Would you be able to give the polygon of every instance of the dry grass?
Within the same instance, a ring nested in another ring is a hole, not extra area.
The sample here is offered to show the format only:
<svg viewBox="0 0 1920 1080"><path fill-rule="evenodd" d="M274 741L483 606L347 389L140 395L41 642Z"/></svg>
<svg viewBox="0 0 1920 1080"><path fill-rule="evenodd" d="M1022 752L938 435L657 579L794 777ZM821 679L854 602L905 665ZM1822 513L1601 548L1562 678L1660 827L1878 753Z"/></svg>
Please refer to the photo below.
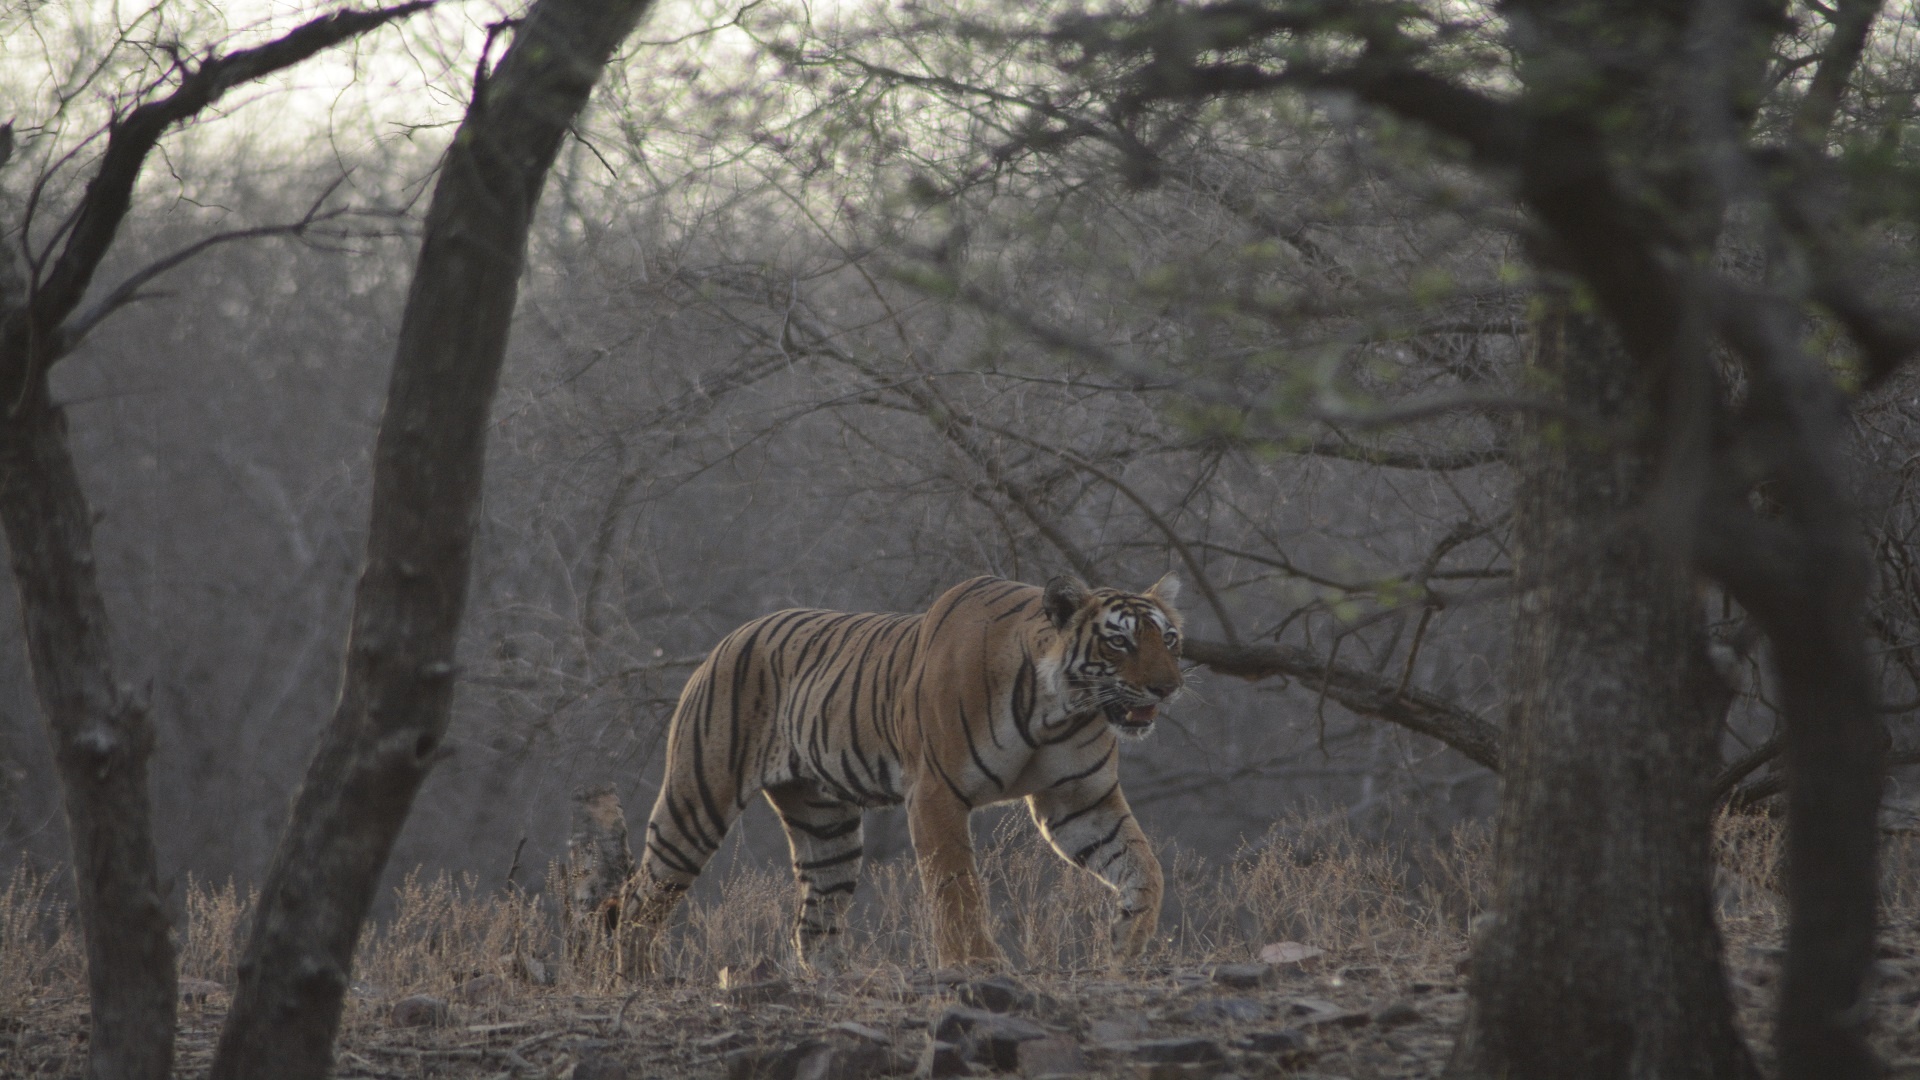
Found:
<svg viewBox="0 0 1920 1080"><path fill-rule="evenodd" d="M1461 829L1446 847L1412 853L1355 836L1338 815L1300 816L1282 823L1228 864L1210 864L1176 851L1167 858L1168 897L1162 936L1149 962L1174 966L1245 956L1265 942L1286 939L1311 942L1336 954L1375 960L1454 954L1484 896L1488 852L1483 830ZM567 959L558 912L539 895L482 890L475 881L413 874L395 891L391 918L369 927L356 954L355 981L369 995L444 994L482 974L523 981L544 971L561 990L603 994L619 986L610 948ZM1102 968L1112 959L1107 931L1113 902L1103 885L1059 860L1020 819L1008 818L981 844L980 861L1003 946L1016 967L1061 972ZM743 867L721 882L717 901L686 903L663 947L661 971L673 981L709 985L720 967L763 959L786 962L795 885L784 870ZM53 897L51 877L17 869L0 895L0 1002L82 977L82 958L68 909ZM910 859L868 866L853 915L851 968L901 971L931 966L919 884ZM187 881L178 960L182 977L231 984L244 922L256 897L234 885Z"/></svg>
<svg viewBox="0 0 1920 1080"><path fill-rule="evenodd" d="M868 866L853 914L849 979L811 981L781 1005L727 1010L713 996L719 968L765 960L791 966L787 934L796 891L785 869L739 867L684 905L663 945L661 981L636 993L617 976L611 947L568 957L561 914L545 899L562 893L557 867L542 893L485 890L472 879L410 875L393 894L388 917L369 927L360 946L341 1045L344 1076L404 1076L421 1061L441 1062L434 1076L493 1076L523 1053L542 1058L550 1076L618 1032L650 1075L717 1075L722 1035L778 1047L847 1019L924 1038L931 960L918 880L909 859ZM1465 1007L1458 965L1489 892L1491 845L1487 829L1464 827L1441 843L1409 848L1355 835L1338 813L1292 816L1225 863L1165 851L1168 893L1159 940L1144 963L1116 979L1107 934L1112 902L1103 886L1057 859L1016 816L984 831L979 855L1001 943L1021 977L1071 1005L1074 1017L1147 1016L1164 1032L1220 1033L1181 1018L1206 988L1208 964L1249 959L1266 942L1295 939L1326 950L1329 964L1262 993L1276 1001L1301 993L1362 1009L1415 994L1423 1019L1409 1027L1359 1029L1315 1037L1321 1065L1355 1077L1406 1078L1431 1075ZM84 1055L86 1002L82 951L56 879L20 868L0 891L0 1075L74 1068ZM1777 889L1783 836L1777 820L1733 815L1715 827L1716 889L1736 1007L1765 1068L1785 905ZM1920 1065L1920 1035L1908 997L1920 994L1920 844L1904 834L1885 838L1883 965L1895 971L1876 993L1883 1053ZM188 881L181 894L180 975L231 986L237 949L254 897L236 887ZM181 1076L199 1075L209 1059L225 995L192 1000L181 1014ZM454 1021L446 1028L395 1028L391 1003L415 993L451 1000Z"/></svg>
<svg viewBox="0 0 1920 1080"><path fill-rule="evenodd" d="M0 1016L15 1015L39 994L55 986L78 986L84 983L85 964L82 945L67 905L56 898L53 889L54 875L37 873L24 862L15 869L0 896Z"/></svg>
<svg viewBox="0 0 1920 1080"><path fill-rule="evenodd" d="M1454 971L1489 890L1491 844L1485 828L1462 827L1443 843L1412 849L1357 836L1337 813L1288 818L1229 862L1208 862L1177 851L1166 853L1168 894L1161 935L1139 976L1171 978L1218 961L1248 959L1266 942L1295 939L1327 950L1334 970L1377 971L1390 982L1458 984ZM392 896L391 916L368 928L358 952L349 1029L380 1031L390 1002L421 993L468 1002L470 1017L521 1017L550 1003L620 1000L626 992L606 947L568 958L560 913L545 898L558 894L556 868L543 895L482 889L473 879L408 877ZM1016 969L1061 985L1109 977L1111 898L1102 885L1058 860L1022 819L1008 818L982 838L980 860L1002 946ZM791 965L788 930L796 889L784 869L745 867L683 907L663 945L662 970L669 987L712 987L722 966L767 961ZM69 1011L84 1009L84 955L54 878L21 867L0 890L0 1017L25 1017L57 1000ZM1749 946L1779 944L1785 907L1778 891L1782 836L1779 822L1759 816L1731 816L1719 822L1715 833L1718 905L1744 1010L1763 1019L1767 1000L1749 993L1761 962ZM868 866L852 918L850 970L877 988L905 987L932 965L917 878L909 859ZM178 950L182 977L231 985L238 945L254 897L234 886L186 882ZM1920 842L1892 835L1884 846L1883 916L1891 934L1920 920ZM492 975L511 998L490 1012L461 989Z"/></svg>
<svg viewBox="0 0 1920 1080"><path fill-rule="evenodd" d="M1340 815L1290 817L1225 865L1174 852L1166 859L1168 894L1160 939L1148 962L1175 967L1247 956L1267 941L1303 940L1353 963L1433 962L1460 955L1489 887L1491 847L1485 828L1462 827L1444 844L1413 851L1354 835ZM475 881L414 874L395 891L392 917L369 928L356 955L356 983L377 996L448 992L479 975L552 982L562 990L604 994L619 985L608 948L568 961L557 911L540 895L482 890ZM980 860L1002 945L1019 969L1056 972L1102 968L1109 962L1110 893L1091 877L1063 864L1020 820L1009 818L981 843ZM718 900L685 904L663 946L662 971L671 981L710 985L720 967L763 959L789 963L788 931L796 889L785 870L743 867L721 882ZM82 976L83 961L69 911L55 898L51 878L21 867L0 892L0 1004ZM1723 914L1731 940L1777 938L1783 916L1776 886L1782 835L1778 822L1758 816L1732 816L1715 830ZM868 866L852 918L851 967L900 971L931 966L918 882L909 859ZM181 975L230 984L243 925L254 898L231 883L216 886L188 880L180 939ZM1920 912L1920 856L1903 837L1887 848L1885 904L1890 921L1909 922Z"/></svg>

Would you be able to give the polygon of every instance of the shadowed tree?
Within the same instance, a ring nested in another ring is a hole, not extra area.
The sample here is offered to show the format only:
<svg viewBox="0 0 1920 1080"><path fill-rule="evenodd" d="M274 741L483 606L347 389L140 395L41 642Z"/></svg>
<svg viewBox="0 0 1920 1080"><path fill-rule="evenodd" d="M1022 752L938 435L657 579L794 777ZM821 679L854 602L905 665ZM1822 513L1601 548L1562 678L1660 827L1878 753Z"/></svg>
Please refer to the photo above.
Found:
<svg viewBox="0 0 1920 1080"><path fill-rule="evenodd" d="M1772 77L1792 26L1784 4L1515 3L1500 6L1517 84L1507 97L1455 76L1466 29L1409 6L1223 3L1061 23L1054 40L1130 88L1137 117L1157 103L1293 89L1343 92L1455 139L1473 165L1508 182L1531 217L1536 260L1578 282L1621 343L1619 373L1598 379L1603 353L1577 346L1561 352L1561 408L1586 412L1575 392L1619 394L1625 410L1601 410L1631 433L1650 421L1652 444L1602 428L1610 449L1592 461L1576 450L1532 475L1543 486L1614 471L1613 505L1567 492L1520 503L1539 519L1515 526L1550 572L1560 550L1551 519L1600 512L1613 525L1589 539L1614 564L1645 543L1646 573L1580 581L1531 595L1543 606L1531 629L1522 627L1516 675L1547 680L1514 696L1525 711L1502 758L1538 762L1539 772L1509 782L1509 815L1576 777L1563 768L1601 688L1632 669L1620 651L1638 641L1666 641L1654 682L1684 702L1689 647L1678 623L1690 575L1656 567L1689 567L1714 579L1753 616L1768 638L1786 729L1790 924L1777 1041L1784 1076L1875 1076L1860 1003L1872 957L1882 740L1864 637L1865 553L1841 457L1848 392L1826 360L1805 348L1804 320L1820 312L1847 331L1858 385L1875 387L1913 355L1920 333L1870 287L1872 262L1847 215L1867 208L1824 139L1878 7L1864 2L1809 12L1831 23L1805 84ZM1635 772L1631 788L1581 791L1592 812L1504 821L1497 909L1473 984L1473 1014L1454 1066L1461 1075L1732 1075L1746 1070L1743 1055L1726 1054L1724 983L1705 965L1713 954L1701 845L1709 800L1675 771ZM1595 852L1578 840L1606 846L1604 865L1635 865L1634 848L1656 843L1664 856L1612 893L1634 899L1594 913L1615 920L1585 934L1695 958L1689 966L1608 964L1585 981L1625 979L1629 970L1665 979L1664 985L1569 988L1555 953L1560 900L1592 871ZM1735 205L1756 218L1774 268L1762 281L1744 280L1713 268L1723 220ZM1636 996L1704 1009L1640 1042ZM1629 748L1637 760L1696 747L1697 712L1682 708L1662 740ZM1761 104L1781 88L1804 90L1785 138L1757 125ZM1582 589L1661 586L1672 596L1643 611ZM1570 674L1564 657L1540 658L1568 648L1618 667ZM1689 818L1679 829L1619 809L1637 803ZM1576 634L1570 621L1611 611L1613 626ZM1654 913L1663 932L1646 936L1643 914Z"/></svg>
<svg viewBox="0 0 1920 1080"><path fill-rule="evenodd" d="M137 272L89 307L82 307L131 207L134 188L149 157L165 134L197 118L229 90L291 67L326 49L429 5L420 1L379 10L332 13L257 48L176 58L155 87L108 123L104 147L77 202L50 226L49 184L76 155L60 156L35 177L9 230L27 256L23 274L10 263L0 272L0 517L8 542L36 694L54 750L73 855L78 915L86 946L92 1025L88 1048L89 1076L158 1079L171 1075L176 974L154 854L146 772L154 741L143 696L121 683L110 648L111 626L94 565L94 521L74 465L63 407L50 390L49 374L104 318L141 295L143 285L225 236L211 238ZM10 124L0 139L0 170L16 150ZM302 225L253 233L302 231Z"/></svg>
<svg viewBox="0 0 1920 1080"><path fill-rule="evenodd" d="M532 220L548 170L608 59L640 19L647 1L539 0L511 28L514 40L494 70L483 53L467 113L442 162L401 327L374 459L371 529L354 603L344 682L336 709L294 802L292 815L269 869L239 967L235 1001L223 1027L212 1076L226 1080L267 1076L320 1078L327 1074L356 943L392 846L446 733L455 681L454 652L468 589L472 546L482 487L486 429L503 362Z"/></svg>

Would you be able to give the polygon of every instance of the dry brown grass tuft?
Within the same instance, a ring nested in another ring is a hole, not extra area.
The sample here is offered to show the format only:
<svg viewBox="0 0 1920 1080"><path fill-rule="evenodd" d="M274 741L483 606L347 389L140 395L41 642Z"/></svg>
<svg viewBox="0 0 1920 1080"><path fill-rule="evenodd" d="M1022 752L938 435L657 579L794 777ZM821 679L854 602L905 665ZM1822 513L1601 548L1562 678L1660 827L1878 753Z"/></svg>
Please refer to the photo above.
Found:
<svg viewBox="0 0 1920 1080"><path fill-rule="evenodd" d="M223 886L205 885L189 875L183 895L185 918L181 931L178 960L179 974L184 979L203 979L230 986L234 978L246 920L257 898L257 891L250 889L243 897L231 879Z"/></svg>
<svg viewBox="0 0 1920 1080"><path fill-rule="evenodd" d="M77 987L84 984L85 964L82 944L67 905L53 895L54 873L38 873L24 862L15 868L0 896L0 1015L16 1014L38 994L52 987Z"/></svg>

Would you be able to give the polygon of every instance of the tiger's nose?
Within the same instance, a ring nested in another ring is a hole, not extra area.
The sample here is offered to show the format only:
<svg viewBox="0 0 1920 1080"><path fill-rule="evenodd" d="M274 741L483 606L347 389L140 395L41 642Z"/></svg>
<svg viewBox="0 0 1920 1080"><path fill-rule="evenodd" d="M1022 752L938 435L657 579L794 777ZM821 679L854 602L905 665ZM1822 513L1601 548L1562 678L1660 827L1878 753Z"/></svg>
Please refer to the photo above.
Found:
<svg viewBox="0 0 1920 1080"><path fill-rule="evenodd" d="M1159 681L1149 684L1147 689L1157 697L1163 700L1171 696L1182 687L1182 681L1176 677L1173 681Z"/></svg>

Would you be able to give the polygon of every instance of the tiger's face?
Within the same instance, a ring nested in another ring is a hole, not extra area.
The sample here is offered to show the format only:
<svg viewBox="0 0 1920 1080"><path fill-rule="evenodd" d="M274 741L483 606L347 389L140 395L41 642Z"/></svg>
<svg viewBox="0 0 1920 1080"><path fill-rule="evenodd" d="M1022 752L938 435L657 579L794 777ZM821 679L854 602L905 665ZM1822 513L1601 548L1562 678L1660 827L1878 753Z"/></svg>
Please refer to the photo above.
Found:
<svg viewBox="0 0 1920 1080"><path fill-rule="evenodd" d="M1179 579L1170 573L1142 595L1110 589L1093 590L1071 577L1056 577L1047 585L1042 603L1064 645L1059 672L1073 696L1073 713L1098 708L1113 731L1125 738L1142 738L1152 730L1159 706L1182 688L1184 680L1180 670L1181 618L1172 605L1179 592Z"/></svg>

